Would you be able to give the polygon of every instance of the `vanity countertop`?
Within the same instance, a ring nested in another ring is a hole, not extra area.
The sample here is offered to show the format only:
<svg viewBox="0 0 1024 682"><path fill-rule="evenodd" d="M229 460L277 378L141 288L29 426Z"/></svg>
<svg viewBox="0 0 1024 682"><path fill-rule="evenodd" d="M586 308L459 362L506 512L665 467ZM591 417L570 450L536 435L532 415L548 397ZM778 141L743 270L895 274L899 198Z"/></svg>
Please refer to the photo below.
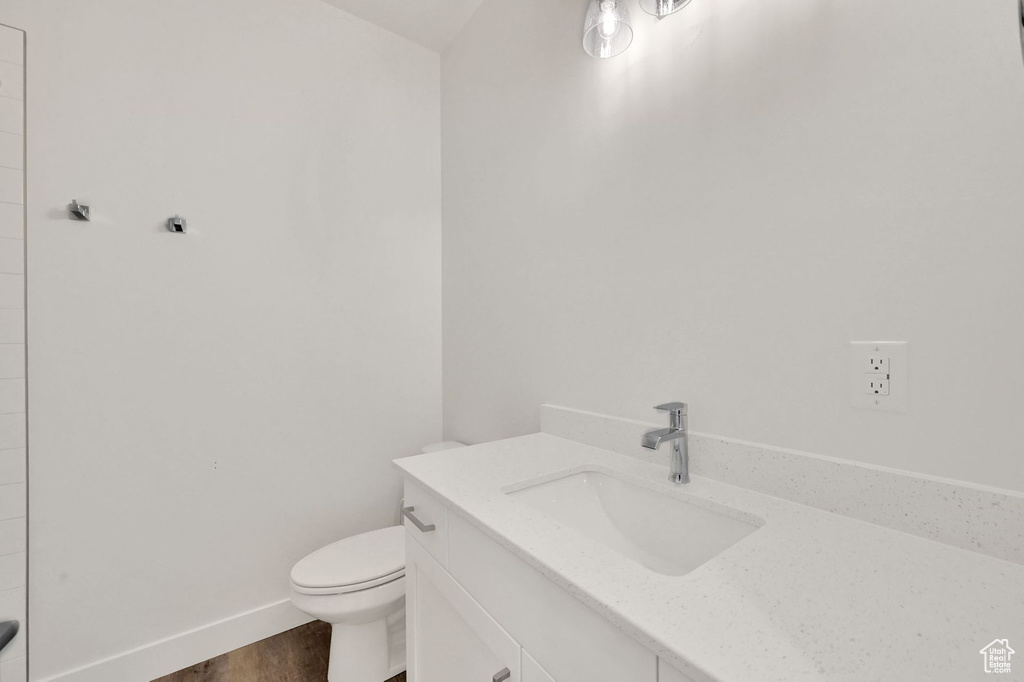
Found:
<svg viewBox="0 0 1024 682"><path fill-rule="evenodd" d="M546 434L537 434L395 461L402 472L446 500L450 508L676 667L700 682L900 681L958 681L985 678L980 650L992 640L1008 638L1011 646L1024 647L1024 566L797 504L697 476L690 485L677 487L667 481L664 467ZM683 500L697 498L762 518L763 527L686 575L673 577L659 574L511 499L504 491L511 486L594 466ZM1019 662L1024 680L1024 652Z"/></svg>

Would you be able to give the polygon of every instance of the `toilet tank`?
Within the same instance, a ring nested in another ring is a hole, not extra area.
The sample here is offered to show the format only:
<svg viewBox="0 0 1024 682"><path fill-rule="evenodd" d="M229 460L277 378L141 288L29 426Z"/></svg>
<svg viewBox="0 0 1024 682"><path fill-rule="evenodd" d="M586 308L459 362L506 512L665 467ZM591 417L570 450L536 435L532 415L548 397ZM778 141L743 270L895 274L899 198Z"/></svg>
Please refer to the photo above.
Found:
<svg viewBox="0 0 1024 682"><path fill-rule="evenodd" d="M424 446L421 452L425 454L464 447L467 446L463 443L455 441L443 441L445 442L436 443Z"/></svg>

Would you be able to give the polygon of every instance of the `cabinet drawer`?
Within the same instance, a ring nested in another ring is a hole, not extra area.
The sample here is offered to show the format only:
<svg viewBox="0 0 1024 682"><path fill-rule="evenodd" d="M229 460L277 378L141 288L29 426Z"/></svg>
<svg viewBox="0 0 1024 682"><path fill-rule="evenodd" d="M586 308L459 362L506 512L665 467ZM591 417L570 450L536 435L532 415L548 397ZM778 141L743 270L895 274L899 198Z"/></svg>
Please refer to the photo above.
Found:
<svg viewBox="0 0 1024 682"><path fill-rule="evenodd" d="M657 657L577 599L453 512L449 517L448 540L449 572L469 593L530 655L549 677L561 682L657 682Z"/></svg>
<svg viewBox="0 0 1024 682"><path fill-rule="evenodd" d="M406 479L404 490L403 523L409 535L417 540L442 566L447 566L448 521L447 506L440 500L421 486ZM410 515L427 528L432 525L433 529L422 529L411 519Z"/></svg>

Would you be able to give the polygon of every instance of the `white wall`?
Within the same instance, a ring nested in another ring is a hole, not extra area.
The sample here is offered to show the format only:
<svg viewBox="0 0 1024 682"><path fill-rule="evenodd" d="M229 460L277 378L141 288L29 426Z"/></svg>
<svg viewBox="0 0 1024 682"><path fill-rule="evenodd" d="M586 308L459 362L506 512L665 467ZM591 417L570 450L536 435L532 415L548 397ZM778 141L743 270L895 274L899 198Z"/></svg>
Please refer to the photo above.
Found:
<svg viewBox="0 0 1024 682"><path fill-rule="evenodd" d="M650 421L660 418L648 407L671 398L691 402L690 426L696 430L1024 491L1018 422L1024 399L1024 267L1024 191L1024 77L1014 0L962 3L813 0L699 0L660 24L633 5L637 38L626 54L606 62L587 57L580 47L583 1L488 0L442 57L445 436L475 442L537 430L537 406L546 402ZM849 340L910 341L910 411L905 414L856 411L849 406Z"/></svg>
<svg viewBox="0 0 1024 682"><path fill-rule="evenodd" d="M24 33L0 24L0 621L16 620L20 622L19 633L0 653L0 682L17 682L26 678L26 544L25 521L27 498L26 473L26 416L24 204L25 173L24 136Z"/></svg>
<svg viewBox="0 0 1024 682"><path fill-rule="evenodd" d="M440 219L439 56L314 0L45 0L4 0L0 20L25 29L28 36L28 214L31 676L37 680L288 597L288 570L301 556L341 536L395 523L400 483L389 462L440 436ZM65 205L76 198L93 205L94 222L67 221ZM193 234L171 235L162 223L177 212L189 219Z"/></svg>

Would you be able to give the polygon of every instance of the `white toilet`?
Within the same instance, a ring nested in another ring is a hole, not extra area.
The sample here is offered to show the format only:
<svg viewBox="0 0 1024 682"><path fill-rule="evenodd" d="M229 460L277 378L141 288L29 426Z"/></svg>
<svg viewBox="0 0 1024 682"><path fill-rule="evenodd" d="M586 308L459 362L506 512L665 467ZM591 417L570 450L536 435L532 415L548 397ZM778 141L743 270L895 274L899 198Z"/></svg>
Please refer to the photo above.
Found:
<svg viewBox="0 0 1024 682"><path fill-rule="evenodd" d="M395 526L343 539L314 552L297 563L291 571L292 602L300 610L332 625L332 632L328 678L329 682L383 682L405 670L405 585L404 530L402 526Z"/></svg>
<svg viewBox="0 0 1024 682"><path fill-rule="evenodd" d="M395 526L346 538L314 552L298 562L291 571L291 601L300 610L332 625L332 632L328 678L329 682L382 682L406 670L405 621L405 532L403 526ZM424 447L424 453L464 446L456 442L446 442Z"/></svg>

